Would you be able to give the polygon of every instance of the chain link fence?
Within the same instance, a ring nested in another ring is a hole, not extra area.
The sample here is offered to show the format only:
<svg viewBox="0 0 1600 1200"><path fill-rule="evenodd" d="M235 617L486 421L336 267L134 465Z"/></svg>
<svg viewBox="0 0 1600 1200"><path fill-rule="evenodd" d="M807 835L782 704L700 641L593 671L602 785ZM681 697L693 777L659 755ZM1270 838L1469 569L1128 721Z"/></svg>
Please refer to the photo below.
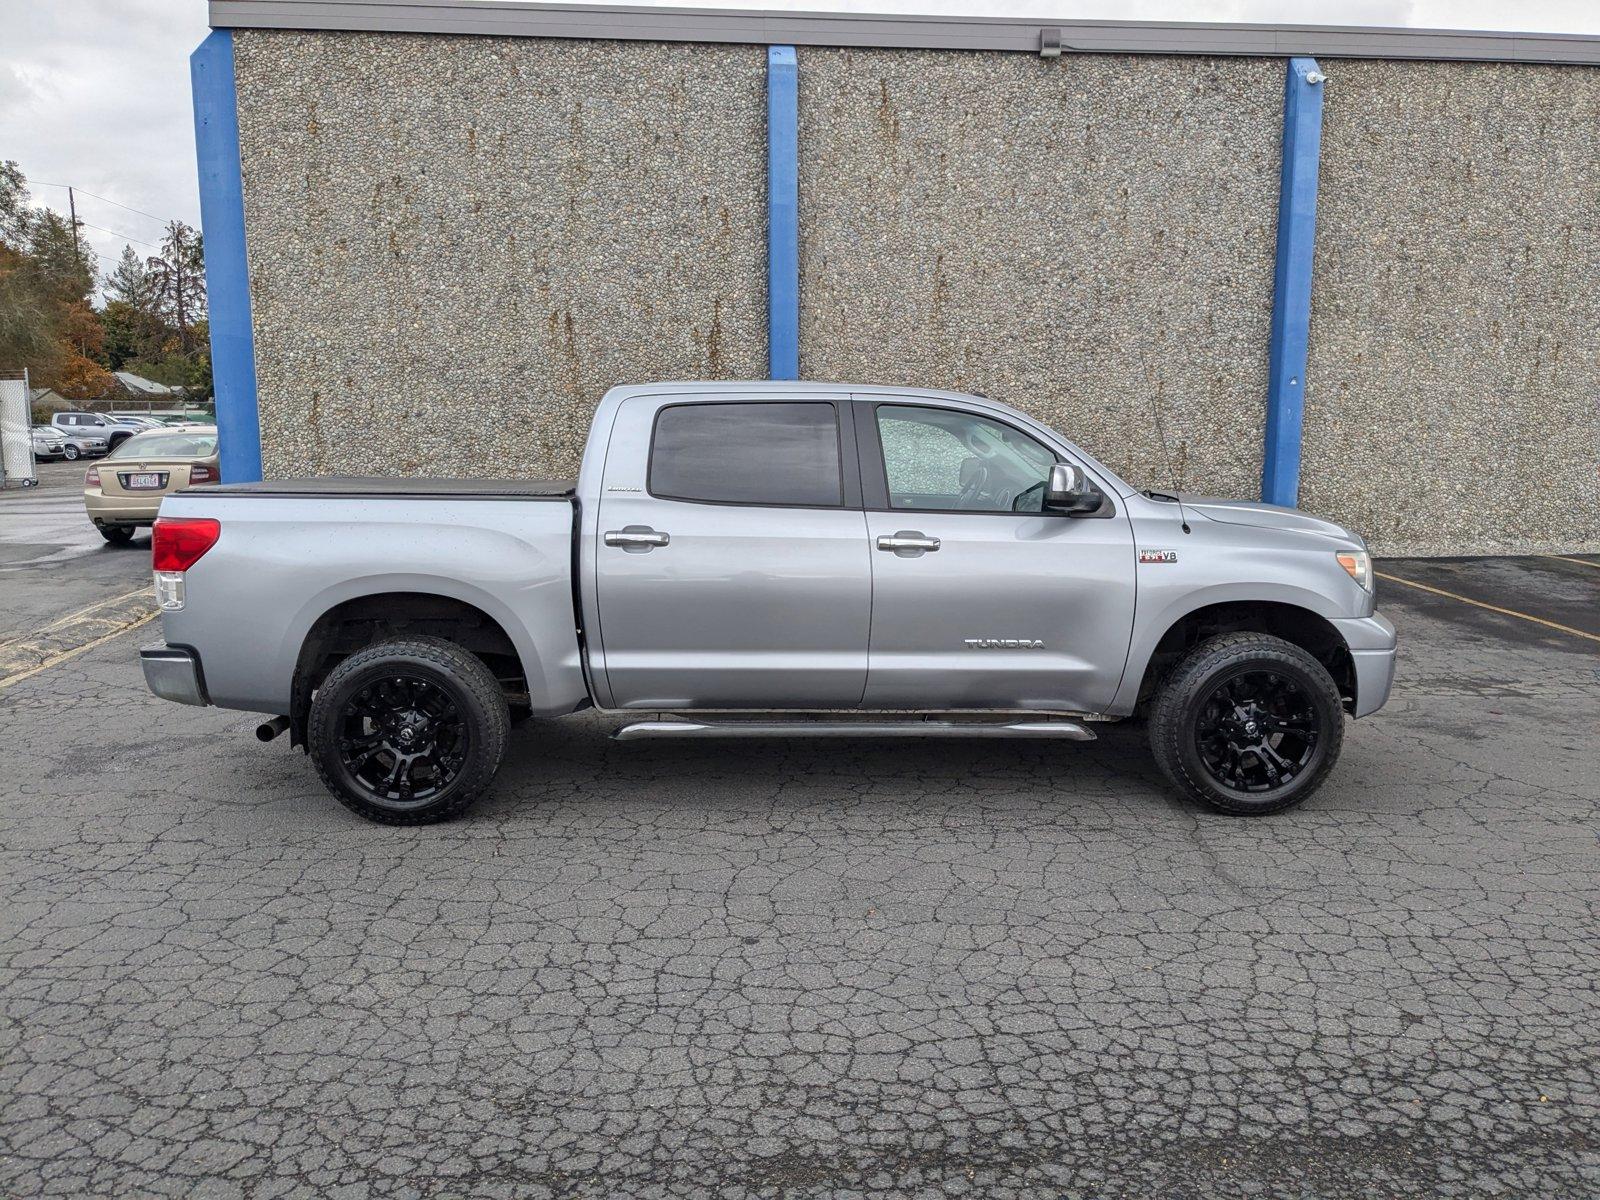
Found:
<svg viewBox="0 0 1600 1200"><path fill-rule="evenodd" d="M34 487L38 482L33 451L29 381L26 373L19 377L0 378L0 487Z"/></svg>

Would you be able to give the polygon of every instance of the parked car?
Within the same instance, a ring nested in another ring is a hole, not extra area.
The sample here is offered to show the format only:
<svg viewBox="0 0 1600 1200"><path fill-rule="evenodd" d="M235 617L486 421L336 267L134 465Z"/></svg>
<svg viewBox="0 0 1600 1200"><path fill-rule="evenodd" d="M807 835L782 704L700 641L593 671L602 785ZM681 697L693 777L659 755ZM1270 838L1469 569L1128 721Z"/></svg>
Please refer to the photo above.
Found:
<svg viewBox="0 0 1600 1200"><path fill-rule="evenodd" d="M102 463L86 472L84 494L86 513L109 543L124 544L131 540L137 528L153 524L163 497L182 488L216 483L220 477L215 427L196 427L188 430L160 429L136 434L121 442Z"/></svg>
<svg viewBox="0 0 1600 1200"><path fill-rule="evenodd" d="M109 449L114 450L124 441L135 434L137 430L121 423L104 414L85 412L62 412L52 416L51 424L63 433L74 432L103 437Z"/></svg>
<svg viewBox="0 0 1600 1200"><path fill-rule="evenodd" d="M164 427L162 422L147 414L135 414L114 412L110 414L112 419L118 423L132 428L136 431Z"/></svg>
<svg viewBox="0 0 1600 1200"><path fill-rule="evenodd" d="M35 460L52 460L66 457L67 441L62 432L51 426L32 426L31 431L32 450Z"/></svg>
<svg viewBox="0 0 1600 1200"><path fill-rule="evenodd" d="M108 438L87 430L65 429L56 431L65 439L64 457L69 460L75 460L81 457L101 457L109 452Z"/></svg>
<svg viewBox="0 0 1600 1200"><path fill-rule="evenodd" d="M948 392L798 383L645 385L614 388L597 408L577 482L356 479L282 481L179 491L162 502L152 557L166 643L141 652L147 686L166 699L277 714L257 731L264 741L287 729L340 801L372 821L411 825L455 815L492 782L514 713L554 716L598 705L626 716L616 738L927 736L1093 739L1095 722L1146 714L1155 759L1178 791L1228 813L1271 813L1303 800L1325 780L1341 749L1344 716L1363 717L1386 703L1394 671L1395 629L1375 611L1371 564L1363 540L1335 524L1286 507L1139 491L1051 429L1000 403Z"/></svg>

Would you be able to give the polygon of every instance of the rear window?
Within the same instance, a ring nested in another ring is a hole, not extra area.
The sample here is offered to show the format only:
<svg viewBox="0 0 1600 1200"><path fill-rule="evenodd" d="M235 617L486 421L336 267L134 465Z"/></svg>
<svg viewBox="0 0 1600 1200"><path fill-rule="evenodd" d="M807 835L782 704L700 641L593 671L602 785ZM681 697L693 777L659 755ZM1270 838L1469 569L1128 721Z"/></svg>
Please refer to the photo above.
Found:
<svg viewBox="0 0 1600 1200"><path fill-rule="evenodd" d="M125 440L108 456L112 459L206 457L216 451L217 434L198 431L140 433Z"/></svg>
<svg viewBox="0 0 1600 1200"><path fill-rule="evenodd" d="M710 502L784 506L841 506L842 484L837 415L833 404L820 402L734 403L676 405L662 409L656 419L649 469L649 490L654 496Z"/></svg>

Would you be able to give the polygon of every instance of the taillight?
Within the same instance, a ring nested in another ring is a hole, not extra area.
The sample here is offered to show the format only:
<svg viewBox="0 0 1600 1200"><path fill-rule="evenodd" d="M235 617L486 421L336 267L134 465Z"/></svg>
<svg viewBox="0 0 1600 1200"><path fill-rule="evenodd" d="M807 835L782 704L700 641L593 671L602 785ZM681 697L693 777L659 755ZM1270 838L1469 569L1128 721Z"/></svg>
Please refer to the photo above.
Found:
<svg viewBox="0 0 1600 1200"><path fill-rule="evenodd" d="M189 468L189 484L193 485L217 482L218 474L216 470L207 465L195 464Z"/></svg>
<svg viewBox="0 0 1600 1200"><path fill-rule="evenodd" d="M86 473L84 482L86 487L99 487L101 483L98 468L91 467Z"/></svg>
<svg viewBox="0 0 1600 1200"><path fill-rule="evenodd" d="M220 521L209 518L158 517L154 523L152 541L152 567L157 572L185 572L216 543L220 535Z"/></svg>

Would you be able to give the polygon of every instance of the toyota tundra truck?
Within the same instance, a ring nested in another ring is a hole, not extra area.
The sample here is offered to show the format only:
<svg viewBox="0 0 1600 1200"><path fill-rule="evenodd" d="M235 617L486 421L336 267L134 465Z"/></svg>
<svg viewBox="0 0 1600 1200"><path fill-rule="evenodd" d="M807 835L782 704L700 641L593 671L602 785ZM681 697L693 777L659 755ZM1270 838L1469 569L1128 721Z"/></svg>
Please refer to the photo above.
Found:
<svg viewBox="0 0 1600 1200"><path fill-rule="evenodd" d="M214 485L166 497L153 530L153 567L165 641L140 652L148 688L166 700L264 713L263 741L287 731L340 802L370 821L412 825L454 817L492 785L514 722L599 708L613 718L615 739L944 737L1091 740L1099 723L1142 717L1157 764L1178 792L1228 814L1269 814L1304 800L1326 779L1340 753L1345 715L1359 719L1386 703L1395 665L1396 631L1375 609L1372 566L1362 538L1294 508L1138 490L1047 426L997 401L943 391L788 382L640 384L612 389L597 407L576 481L329 478Z"/></svg>

